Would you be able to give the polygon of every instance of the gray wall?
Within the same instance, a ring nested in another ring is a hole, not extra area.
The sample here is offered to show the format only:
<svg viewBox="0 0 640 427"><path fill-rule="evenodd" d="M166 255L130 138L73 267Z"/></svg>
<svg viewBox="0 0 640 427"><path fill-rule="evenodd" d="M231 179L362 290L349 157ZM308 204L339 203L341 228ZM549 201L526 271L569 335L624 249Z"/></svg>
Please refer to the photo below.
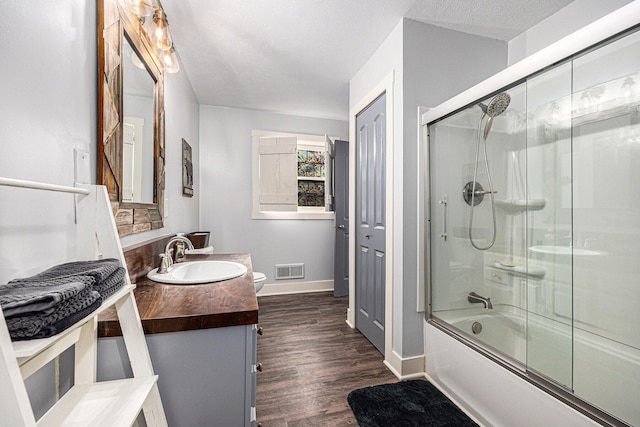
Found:
<svg viewBox="0 0 640 427"><path fill-rule="evenodd" d="M0 115L2 122L0 129L0 175L9 178L32 180L72 186L74 181L73 148L90 151L92 182L96 181L97 97L97 66L96 11L95 2L72 0L48 1L38 0L30 2L7 1L0 4L0 53L4 64L0 69ZM22 275L31 274L75 256L75 233L73 196L0 187L0 282ZM169 217L165 219L165 228L128 237L122 240L124 246L161 235L186 229L197 229L199 220L199 183L196 175L194 198L182 198L181 167L181 139L185 138L193 146L194 164L198 168L199 143L198 104L184 69L179 74L167 75L165 80L166 126L166 195L169 199Z"/></svg>
<svg viewBox="0 0 640 427"><path fill-rule="evenodd" d="M74 147L92 152L92 169L95 176L96 152L97 78L96 15L95 2L64 0L54 2L40 0L31 2L5 1L0 4L0 55L2 62L0 69L0 151L0 175L8 178L32 180L72 186L74 181L73 152ZM0 283L20 275L32 273L75 255L75 236L73 210L73 196L0 187Z"/></svg>
<svg viewBox="0 0 640 427"><path fill-rule="evenodd" d="M346 140L348 136L348 123L342 121L209 106L201 106L200 111L201 160L200 179L202 183L200 229L211 232L211 243L218 253L250 252L254 270L266 273L268 283L274 283L274 265L282 263L305 263L305 279L294 279L293 282L328 280L333 280L334 220L252 220L252 170L251 166L252 146L251 130L260 130L321 135L326 134Z"/></svg>
<svg viewBox="0 0 640 427"><path fill-rule="evenodd" d="M402 19L395 29L350 82L350 108L357 104L378 82L395 69L394 98L394 174L393 192L394 202L394 240L393 244L394 272L393 303L393 349L403 358L419 355L423 353L422 315L416 311L417 289L417 193L418 115L417 111L419 106L433 107L504 68L507 61L507 44L496 40L474 36L406 19Z"/></svg>
<svg viewBox="0 0 640 427"><path fill-rule="evenodd" d="M392 72L394 73L393 94L393 135L394 139L393 160L394 175L397 176L403 170L403 145L404 129L402 124L404 115L403 104L403 71L404 67L403 58L403 38L404 20L401 20L376 51L350 81L350 112L363 99L387 76ZM393 244L394 285L393 290L393 349L400 349L403 326L402 315L403 293L402 282L402 239L395 234ZM393 224L395 230L402 230L402 208L403 194L402 179L395 179L393 185L393 209L394 213ZM354 295L350 295L351 300L356 297Z"/></svg>
<svg viewBox="0 0 640 427"><path fill-rule="evenodd" d="M418 147L418 106L433 107L500 71L507 65L507 43L499 40L475 36L409 20L404 20L404 121L403 168L402 173L404 198L403 207L403 313L402 348L404 357L424 353L422 342L415 337L422 336L422 313L416 313L418 260L417 256L418 238L417 199L418 173L417 169Z"/></svg>
<svg viewBox="0 0 640 427"><path fill-rule="evenodd" d="M97 45L96 2L77 0L35 0L27 2L14 0L0 2L0 94L0 151L0 176L72 186L74 182L74 148L90 151L92 182L96 181L97 97ZM29 275L74 258L76 253L73 195L0 187L0 284L16 277ZM165 85L167 160L166 176L170 215L164 229L138 235L123 240L124 245L184 228L195 229L198 225L198 184L196 180L196 196L191 199L181 197L181 138L185 137L194 147L194 165L198 165L198 105L185 72L167 76ZM28 381L37 414L41 414L54 395L53 368L51 364ZM70 384L70 359L66 355L61 362L61 384Z"/></svg>

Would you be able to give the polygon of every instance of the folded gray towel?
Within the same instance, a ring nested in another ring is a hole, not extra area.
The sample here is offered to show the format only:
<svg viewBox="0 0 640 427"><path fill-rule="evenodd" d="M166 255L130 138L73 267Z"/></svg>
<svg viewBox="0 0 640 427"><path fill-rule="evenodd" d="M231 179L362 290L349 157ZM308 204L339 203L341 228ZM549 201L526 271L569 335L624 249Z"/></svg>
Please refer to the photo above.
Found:
<svg viewBox="0 0 640 427"><path fill-rule="evenodd" d="M14 279L8 283L25 282L39 282L74 276L89 276L94 277L97 283L101 282L115 272L120 267L120 263L117 259L111 258L91 261L78 261L57 265L49 269L30 277Z"/></svg>
<svg viewBox="0 0 640 427"><path fill-rule="evenodd" d="M69 327L98 308L104 299L111 295L124 285L126 269L122 268L118 260L112 258L103 260L72 262L58 265L30 277L15 279L4 285L0 285L0 301L12 340L22 340L47 337L56 334Z"/></svg>
<svg viewBox="0 0 640 427"><path fill-rule="evenodd" d="M50 315L55 309L57 305L77 295L86 288L92 289L94 282L94 278L87 276L77 276L65 278L55 279L44 282L11 282L0 286L0 305L6 318L28 314Z"/></svg>
<svg viewBox="0 0 640 427"><path fill-rule="evenodd" d="M54 311L46 316L39 313L11 317L6 319L7 326L12 339L31 339L39 337L39 333L45 328L50 326L81 311L90 306L98 301L101 305L102 299L99 293L87 287L77 295L56 305Z"/></svg>
<svg viewBox="0 0 640 427"><path fill-rule="evenodd" d="M14 339L16 341L32 339L45 338L55 335L67 329L99 308L103 301L99 299L92 304L76 313L71 314L71 315L56 322L50 325L43 326L38 333L30 337L18 337Z"/></svg>
<svg viewBox="0 0 640 427"><path fill-rule="evenodd" d="M99 292L103 299L105 299L114 293L124 285L124 278L126 273L126 269L119 267L110 275L101 282L95 284L93 289Z"/></svg>

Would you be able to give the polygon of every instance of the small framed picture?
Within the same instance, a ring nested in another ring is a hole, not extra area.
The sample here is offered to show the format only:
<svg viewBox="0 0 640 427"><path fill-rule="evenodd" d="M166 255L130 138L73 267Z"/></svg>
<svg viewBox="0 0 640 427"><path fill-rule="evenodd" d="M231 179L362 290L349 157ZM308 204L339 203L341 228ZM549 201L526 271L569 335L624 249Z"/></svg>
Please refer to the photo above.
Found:
<svg viewBox="0 0 640 427"><path fill-rule="evenodd" d="M193 177L192 148L186 140L182 138L182 168L183 186L183 190L182 194L186 197L192 197L194 193L193 190Z"/></svg>

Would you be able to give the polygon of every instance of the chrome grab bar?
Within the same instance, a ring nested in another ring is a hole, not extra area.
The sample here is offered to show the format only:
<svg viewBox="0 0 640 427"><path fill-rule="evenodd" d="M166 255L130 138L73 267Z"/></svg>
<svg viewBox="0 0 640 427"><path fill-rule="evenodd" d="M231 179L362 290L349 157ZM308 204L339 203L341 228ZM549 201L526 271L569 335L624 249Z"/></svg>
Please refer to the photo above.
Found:
<svg viewBox="0 0 640 427"><path fill-rule="evenodd" d="M448 198L446 194L445 194L442 201L440 199L439 204L443 205L443 233L439 235L446 243L447 239L447 210Z"/></svg>

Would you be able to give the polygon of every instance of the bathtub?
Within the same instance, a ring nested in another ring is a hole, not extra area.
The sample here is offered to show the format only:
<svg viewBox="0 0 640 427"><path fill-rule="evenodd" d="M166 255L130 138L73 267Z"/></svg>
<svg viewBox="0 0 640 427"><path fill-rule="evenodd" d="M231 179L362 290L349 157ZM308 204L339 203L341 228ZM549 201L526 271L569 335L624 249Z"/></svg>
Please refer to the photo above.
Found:
<svg viewBox="0 0 640 427"><path fill-rule="evenodd" d="M451 310L434 313L434 317L454 327L465 337L482 343L516 370L532 372L548 380L605 412L615 414L618 418L631 425L640 425L640 408L635 397L640 389L640 350L596 334L577 322L574 327L565 319L551 319L510 305L494 305L494 310L489 310L479 307Z"/></svg>
<svg viewBox="0 0 640 427"><path fill-rule="evenodd" d="M451 310L433 314L435 316L469 336L489 346L508 359L525 364L526 360L526 317L514 307L495 304L493 311L482 308L474 308ZM474 333L474 324L476 328Z"/></svg>

